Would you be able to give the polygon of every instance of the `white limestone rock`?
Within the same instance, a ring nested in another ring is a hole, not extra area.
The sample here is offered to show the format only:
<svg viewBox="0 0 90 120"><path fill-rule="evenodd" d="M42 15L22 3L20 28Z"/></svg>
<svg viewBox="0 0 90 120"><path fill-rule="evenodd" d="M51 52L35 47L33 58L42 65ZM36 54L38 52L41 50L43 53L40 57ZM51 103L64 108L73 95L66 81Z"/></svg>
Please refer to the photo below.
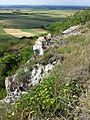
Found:
<svg viewBox="0 0 90 120"><path fill-rule="evenodd" d="M33 49L36 55L42 56L44 54L42 46L42 42L44 39L44 37L39 37L34 46L33 45Z"/></svg>
<svg viewBox="0 0 90 120"><path fill-rule="evenodd" d="M44 69L45 73L47 73L52 70L53 66L52 64L49 64L45 66L45 71Z"/></svg>
<svg viewBox="0 0 90 120"><path fill-rule="evenodd" d="M26 85L26 84L22 82L18 84L14 83L16 82L14 81L18 79L14 77L18 77L15 75L11 77L7 77L5 81L6 88L7 92L7 95L5 99L3 100L7 103L15 103L15 100L16 102L19 98L21 94L26 94L27 92L25 91L29 88L28 87L32 86L36 86L35 85L40 83L43 78L49 73L58 62L59 61L53 61L52 63L48 63L47 65L36 64L36 68L35 66L32 71L27 71L31 73L31 78L29 79L28 80L29 83Z"/></svg>
<svg viewBox="0 0 90 120"><path fill-rule="evenodd" d="M48 40L51 40L52 36L50 32L46 37Z"/></svg>
<svg viewBox="0 0 90 120"><path fill-rule="evenodd" d="M50 43L51 37L52 37L50 33L45 37L39 37L36 42L34 46L33 45L33 50L36 55L41 56L45 53L44 52L43 48L47 48L45 47L49 40Z"/></svg>
<svg viewBox="0 0 90 120"><path fill-rule="evenodd" d="M81 26L78 25L76 26L70 27L70 28L62 32L62 34L69 34L76 30Z"/></svg>

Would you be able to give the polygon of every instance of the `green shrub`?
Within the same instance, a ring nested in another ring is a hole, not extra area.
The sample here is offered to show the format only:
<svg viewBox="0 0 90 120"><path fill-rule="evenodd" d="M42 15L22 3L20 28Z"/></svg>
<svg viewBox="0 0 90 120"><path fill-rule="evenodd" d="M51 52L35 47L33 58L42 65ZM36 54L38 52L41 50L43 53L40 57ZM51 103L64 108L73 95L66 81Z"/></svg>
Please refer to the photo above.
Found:
<svg viewBox="0 0 90 120"><path fill-rule="evenodd" d="M1 89L0 92L0 100L4 98L6 95L6 90L5 89Z"/></svg>
<svg viewBox="0 0 90 120"><path fill-rule="evenodd" d="M33 52L32 45L31 47L29 46L30 47L26 46L28 47L23 48L20 53L20 56L22 60L20 61L23 63L27 62L32 56L34 53Z"/></svg>
<svg viewBox="0 0 90 120"><path fill-rule="evenodd" d="M52 34L56 34L60 33L65 30L72 26L80 24L84 24L88 21L90 20L90 10L88 9L80 11L79 11L75 13L75 14L71 16L66 19L62 20L64 21L59 22L51 23L48 28L50 32L54 33Z"/></svg>
<svg viewBox="0 0 90 120"><path fill-rule="evenodd" d="M20 62L20 59L17 55L13 54L11 55L7 55L0 59L0 89L4 88L5 86L5 76L6 78L9 74L10 75L15 72L15 71L18 67Z"/></svg>

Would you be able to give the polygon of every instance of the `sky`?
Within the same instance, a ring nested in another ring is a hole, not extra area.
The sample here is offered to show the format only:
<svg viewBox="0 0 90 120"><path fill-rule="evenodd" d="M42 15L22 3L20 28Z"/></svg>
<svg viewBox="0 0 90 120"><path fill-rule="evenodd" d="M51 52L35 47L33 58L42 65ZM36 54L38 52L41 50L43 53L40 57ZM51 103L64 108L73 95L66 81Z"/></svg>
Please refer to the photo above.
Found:
<svg viewBox="0 0 90 120"><path fill-rule="evenodd" d="M0 5L77 5L86 6L90 6L90 0L0 0Z"/></svg>

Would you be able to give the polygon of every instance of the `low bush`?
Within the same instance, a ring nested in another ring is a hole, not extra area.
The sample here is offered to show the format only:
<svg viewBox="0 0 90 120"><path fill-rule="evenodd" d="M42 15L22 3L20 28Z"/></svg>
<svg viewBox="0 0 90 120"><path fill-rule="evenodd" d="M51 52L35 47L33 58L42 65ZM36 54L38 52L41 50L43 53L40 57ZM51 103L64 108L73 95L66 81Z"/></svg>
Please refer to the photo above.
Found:
<svg viewBox="0 0 90 120"><path fill-rule="evenodd" d="M64 21L59 22L51 23L47 29L51 32L51 33L56 34L60 33L72 26L80 24L84 24L90 20L90 10L88 9L80 11L79 11L75 13L75 14L71 16L66 19L62 20Z"/></svg>

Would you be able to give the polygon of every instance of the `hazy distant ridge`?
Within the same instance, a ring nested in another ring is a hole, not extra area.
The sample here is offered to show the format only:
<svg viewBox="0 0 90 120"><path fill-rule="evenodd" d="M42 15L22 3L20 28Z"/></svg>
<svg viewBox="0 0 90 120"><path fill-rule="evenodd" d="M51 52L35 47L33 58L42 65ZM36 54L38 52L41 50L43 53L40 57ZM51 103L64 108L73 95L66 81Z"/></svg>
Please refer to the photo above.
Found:
<svg viewBox="0 0 90 120"><path fill-rule="evenodd" d="M29 8L34 9L51 9L51 10L55 9L68 10L69 9L78 10L87 8L89 6L49 6L45 5L39 6L35 6L21 5L14 5L10 6L6 5L0 5L0 9L31 9Z"/></svg>

